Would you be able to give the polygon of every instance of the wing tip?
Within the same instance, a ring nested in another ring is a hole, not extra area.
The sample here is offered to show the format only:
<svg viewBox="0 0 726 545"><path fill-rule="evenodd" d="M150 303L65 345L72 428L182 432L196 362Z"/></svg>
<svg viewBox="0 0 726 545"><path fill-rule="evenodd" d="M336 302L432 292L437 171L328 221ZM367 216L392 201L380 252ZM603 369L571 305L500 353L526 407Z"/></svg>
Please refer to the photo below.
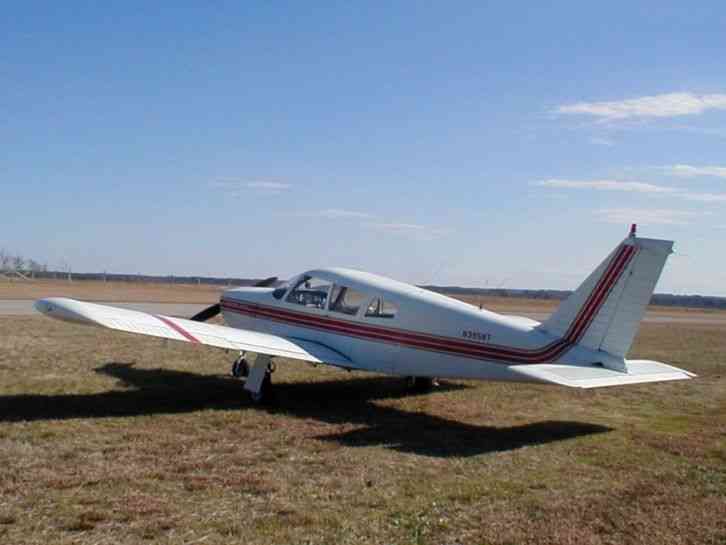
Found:
<svg viewBox="0 0 726 545"><path fill-rule="evenodd" d="M71 322L86 324L93 323L93 320L83 312L83 307L82 302L73 299L61 297L50 297L36 300L33 306L36 311L46 316L56 319Z"/></svg>

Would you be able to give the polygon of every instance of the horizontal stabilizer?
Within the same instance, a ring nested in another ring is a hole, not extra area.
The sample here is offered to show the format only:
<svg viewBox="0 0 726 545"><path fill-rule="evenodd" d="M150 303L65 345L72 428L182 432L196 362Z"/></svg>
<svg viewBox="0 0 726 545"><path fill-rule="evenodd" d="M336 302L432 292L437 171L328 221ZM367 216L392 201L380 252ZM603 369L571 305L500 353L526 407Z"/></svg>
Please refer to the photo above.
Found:
<svg viewBox="0 0 726 545"><path fill-rule="evenodd" d="M663 363L647 360L625 360L627 372L622 372L598 366L584 366L549 364L542 364L513 366L509 369L522 375L524 380L557 384L571 387L584 388L591 388L642 383L689 379L697 376L692 373Z"/></svg>

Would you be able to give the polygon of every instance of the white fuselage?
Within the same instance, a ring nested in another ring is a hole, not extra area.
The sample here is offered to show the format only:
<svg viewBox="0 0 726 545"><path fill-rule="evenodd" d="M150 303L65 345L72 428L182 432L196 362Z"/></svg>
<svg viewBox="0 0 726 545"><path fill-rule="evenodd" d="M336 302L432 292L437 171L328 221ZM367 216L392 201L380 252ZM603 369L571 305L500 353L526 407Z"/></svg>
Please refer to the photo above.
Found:
<svg viewBox="0 0 726 545"><path fill-rule="evenodd" d="M272 288L242 288L226 291L221 301L224 318L229 326L321 343L350 359L351 368L405 376L421 376L499 380L525 380L516 370L517 366L535 363L562 363L581 365L603 362L610 355L580 347L543 331L538 322L524 318L504 316L431 292L371 275L352 277L343 270L321 270L313 272L318 276L327 276L332 283L339 282L351 285L371 299L382 295L398 307L397 315L392 318L366 316L362 309L354 315L345 315L331 311L327 307L305 306L274 296Z"/></svg>

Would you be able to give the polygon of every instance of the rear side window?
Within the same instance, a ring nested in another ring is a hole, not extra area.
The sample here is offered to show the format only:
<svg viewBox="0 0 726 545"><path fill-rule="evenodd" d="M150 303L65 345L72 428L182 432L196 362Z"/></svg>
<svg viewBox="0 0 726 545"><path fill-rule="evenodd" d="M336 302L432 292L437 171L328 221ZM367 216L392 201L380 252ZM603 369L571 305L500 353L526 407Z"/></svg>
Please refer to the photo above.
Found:
<svg viewBox="0 0 726 545"><path fill-rule="evenodd" d="M373 299L369 304L366 310L365 317L385 318L395 318L398 312L398 307L391 302L379 297Z"/></svg>
<svg viewBox="0 0 726 545"><path fill-rule="evenodd" d="M337 312L348 315L356 316L361 306L368 297L362 293L345 286L335 285L332 292L329 310L332 312Z"/></svg>

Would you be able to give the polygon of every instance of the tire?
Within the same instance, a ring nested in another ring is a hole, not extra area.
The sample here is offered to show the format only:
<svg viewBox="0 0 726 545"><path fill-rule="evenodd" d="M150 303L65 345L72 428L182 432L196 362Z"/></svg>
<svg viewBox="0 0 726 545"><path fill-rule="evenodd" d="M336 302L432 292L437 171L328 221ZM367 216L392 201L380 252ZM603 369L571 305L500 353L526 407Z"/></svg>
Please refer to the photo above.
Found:
<svg viewBox="0 0 726 545"><path fill-rule="evenodd" d="M253 404L260 405L268 404L272 398L272 386L270 372L266 373L260 388L259 392L249 392L250 399Z"/></svg>
<svg viewBox="0 0 726 545"><path fill-rule="evenodd" d="M409 377L409 383L411 388L414 392L421 393L429 392L433 390L438 384L437 379L430 377Z"/></svg>

